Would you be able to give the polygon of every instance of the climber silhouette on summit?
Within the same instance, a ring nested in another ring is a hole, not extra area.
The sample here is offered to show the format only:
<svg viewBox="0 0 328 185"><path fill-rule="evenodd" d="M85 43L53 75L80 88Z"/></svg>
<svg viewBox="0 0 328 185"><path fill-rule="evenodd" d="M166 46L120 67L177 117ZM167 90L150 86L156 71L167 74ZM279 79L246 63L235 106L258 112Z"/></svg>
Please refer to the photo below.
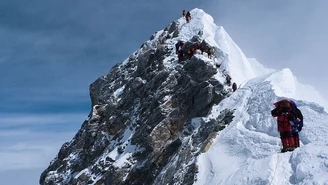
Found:
<svg viewBox="0 0 328 185"><path fill-rule="evenodd" d="M185 17L186 15L186 14L185 10L182 10L182 16Z"/></svg>
<svg viewBox="0 0 328 185"><path fill-rule="evenodd" d="M185 19L186 17L186 21L188 24L191 18L191 15L189 11L186 13Z"/></svg>

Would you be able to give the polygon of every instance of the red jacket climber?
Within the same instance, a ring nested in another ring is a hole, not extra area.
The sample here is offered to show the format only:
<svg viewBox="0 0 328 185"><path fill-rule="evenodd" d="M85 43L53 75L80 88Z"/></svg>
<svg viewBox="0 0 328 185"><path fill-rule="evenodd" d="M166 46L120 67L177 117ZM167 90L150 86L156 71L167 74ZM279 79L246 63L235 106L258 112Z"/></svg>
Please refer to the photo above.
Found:
<svg viewBox="0 0 328 185"><path fill-rule="evenodd" d="M276 108L271 111L271 115L274 117L277 117L278 131L280 132L280 136L283 148L282 148L281 152L292 151L294 150L295 146L294 137L293 139L292 132L292 127L290 121L295 121L293 120L297 119L295 115L292 111L293 109L293 105L289 100L285 99L274 103L274 104Z"/></svg>
<svg viewBox="0 0 328 185"><path fill-rule="evenodd" d="M237 84L235 82L232 84L232 88L233 92L235 92L237 88Z"/></svg>
<svg viewBox="0 0 328 185"><path fill-rule="evenodd" d="M188 24L191 18L191 15L189 11L188 11L185 17L186 19L186 21Z"/></svg>

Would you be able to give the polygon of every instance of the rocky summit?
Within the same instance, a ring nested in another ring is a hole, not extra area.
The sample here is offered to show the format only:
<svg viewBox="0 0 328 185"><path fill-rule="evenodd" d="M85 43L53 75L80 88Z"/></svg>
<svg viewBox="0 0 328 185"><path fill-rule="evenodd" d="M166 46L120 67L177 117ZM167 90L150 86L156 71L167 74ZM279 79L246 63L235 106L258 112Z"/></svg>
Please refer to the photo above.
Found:
<svg viewBox="0 0 328 185"><path fill-rule="evenodd" d="M229 73L229 66L233 59L225 46L228 37L223 28L215 25L211 16L199 9L193 9L191 13L192 19L188 24L183 17L174 21L164 29L155 33L136 51L124 61L114 66L109 73L101 77L90 85L90 94L92 105L88 120L85 120L81 127L72 140L63 144L57 155L41 175L40 184L44 185L65 184L80 185L85 184L104 185L120 185L181 184L185 185L193 184L197 177L198 168L196 164L197 158L201 153L208 150L214 137L232 121L234 110L224 109L217 117L210 119L201 119L208 115L213 105L219 104L222 100L231 95L230 86L225 83L225 75ZM183 45L175 45L183 40ZM244 62L240 60L236 62Z"/></svg>

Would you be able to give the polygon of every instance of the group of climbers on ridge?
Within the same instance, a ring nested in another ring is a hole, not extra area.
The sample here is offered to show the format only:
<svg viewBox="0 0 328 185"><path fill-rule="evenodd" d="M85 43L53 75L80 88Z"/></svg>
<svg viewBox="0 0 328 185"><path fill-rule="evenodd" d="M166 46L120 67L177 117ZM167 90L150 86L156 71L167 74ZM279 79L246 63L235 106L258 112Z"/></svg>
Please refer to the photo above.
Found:
<svg viewBox="0 0 328 185"><path fill-rule="evenodd" d="M202 54L205 52L207 53L208 58L212 59L213 57L214 59L214 49L207 44L206 42L198 43L197 42L192 44L192 46L188 47L186 51L183 50L184 42L185 41L179 40L175 45L176 53L178 56L178 60L179 62L183 61L184 57L186 57L190 59L194 54L196 50L200 50ZM186 18L187 24L191 18L191 15L189 11L186 14L186 10L182 10L182 16ZM231 78L228 74L226 79L228 85L231 86ZM237 88L237 84L234 82L232 85L232 91L235 92Z"/></svg>
<svg viewBox="0 0 328 185"><path fill-rule="evenodd" d="M297 107L296 103L294 101L286 99L284 99L274 103L275 107L271 112L272 117L277 117L278 131L279 131L282 144L282 147L281 152L292 151L296 148L300 146L299 136L299 132L302 130L303 124L303 116L301 112Z"/></svg>
<svg viewBox="0 0 328 185"><path fill-rule="evenodd" d="M190 59L195 53L196 50L200 50L203 55L204 51L210 59L214 57L214 49L211 47L204 41L200 43L194 42L196 43L188 42L184 48L184 44L185 45L184 41L180 40L175 44L176 53L178 56L178 58L179 62L183 61L184 58Z"/></svg>
<svg viewBox="0 0 328 185"><path fill-rule="evenodd" d="M185 10L182 11L182 16L185 17L187 23L189 23L189 22L191 19L191 15L189 11L188 10L187 14Z"/></svg>

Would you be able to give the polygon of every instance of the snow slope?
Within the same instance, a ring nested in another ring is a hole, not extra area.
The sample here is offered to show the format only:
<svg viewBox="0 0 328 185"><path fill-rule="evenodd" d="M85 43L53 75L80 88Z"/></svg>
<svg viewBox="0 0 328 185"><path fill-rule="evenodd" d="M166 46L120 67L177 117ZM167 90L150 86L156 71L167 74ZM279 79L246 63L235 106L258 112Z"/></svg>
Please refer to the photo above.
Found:
<svg viewBox="0 0 328 185"><path fill-rule="evenodd" d="M225 129L218 134L210 150L200 156L198 161L199 171L198 179L195 184L256 184L274 184L278 185L283 184L328 184L328 152L327 143L328 134L326 131L328 128L328 114L318 105L301 100L296 101L304 116L305 124L303 129L300 133L301 147L292 152L282 154L278 152L280 149L280 142L275 119L271 117L270 112L273 107L272 103L280 99L275 93L273 89L272 81L276 80L276 73L274 73L250 80L244 87L239 89L232 95L217 106L214 107L211 113L208 117L202 119L209 119L216 116L224 109L235 109L235 117L232 123ZM289 91L282 88L282 91Z"/></svg>
<svg viewBox="0 0 328 185"><path fill-rule="evenodd" d="M254 59L248 59L222 27L215 25L212 17L199 8L191 11L192 18L189 24L185 23L184 17L179 19L180 35L173 41L184 40L190 40L193 35L203 32L202 37L219 51L223 53L223 58L216 56L222 62L216 78L222 81L223 74L230 74L232 80L238 84L239 89L229 97L213 108L208 117L201 119L209 119L217 117L223 109L235 109L233 122L217 135L210 150L200 156L198 160L199 171L195 185L215 185L219 184L228 185L244 185L263 184L278 185L297 184L301 185L314 184L328 184L328 150L327 145L328 131L328 115L321 106L328 108L328 104L313 87L299 83L292 73L290 69L275 70L266 68ZM275 119L271 117L270 111L274 108L272 103L286 97L295 100L304 116L304 130L300 133L301 147L292 152L280 154L280 140Z"/></svg>
<svg viewBox="0 0 328 185"><path fill-rule="evenodd" d="M246 83L228 98L222 101L219 105L215 106L209 116L202 119L209 119L217 117L223 109L235 109L234 118L233 122L226 128L217 135L210 150L200 156L198 160L199 172L195 185L228 184L270 184L275 185L300 184L328 184L328 133L325 131L328 130L328 115L318 103L322 104L327 107L326 101L312 87L300 84L293 75L289 68L277 71L266 69L263 66L253 63L252 68L257 77L249 80L245 77ZM277 130L276 120L272 118L270 112L274 108L272 103L284 97L286 97L294 99L303 113L305 126L300 134L301 143L301 147L292 152L280 154L280 139ZM244 74L239 76L240 68L229 68L231 74L235 74L233 78L243 79ZM243 59L238 62L247 62L244 58L230 57L230 62L235 59ZM238 56L244 56L242 53ZM267 74L263 73L265 70Z"/></svg>
<svg viewBox="0 0 328 185"><path fill-rule="evenodd" d="M212 17L200 9L192 9L191 14L192 18L190 23L186 23L185 19L181 18L177 20L180 32L178 37L169 40L165 43L173 46L180 40L189 41L193 36L198 34L216 49L216 58L214 62L220 65L216 78L223 83L225 74L229 74L239 87L237 91L218 105L214 106L209 116L201 119L209 119L217 117L223 109L235 109L233 122L217 135L210 149L198 158L199 171L195 185L251 185L255 184L264 185L280 185L297 184L301 185L314 184L328 184L328 169L328 143L326 139L328 135L324 130L328 130L328 115L321 106L328 108L328 104L313 87L300 84L289 69L275 70L266 68L254 59L248 59L223 28L215 24ZM305 126L300 134L301 142L301 147L292 152L280 154L280 139L277 131L276 120L271 117L270 111L274 108L272 103L285 97L292 98L296 102L303 113ZM177 57L173 54L165 60L165 67L170 68L174 67L178 61L170 62ZM155 35L155 39L145 43L150 46L154 45L156 40L165 30L161 30ZM209 62L213 61L203 58Z"/></svg>
<svg viewBox="0 0 328 185"><path fill-rule="evenodd" d="M228 56L224 63L225 68L237 83L242 83L237 91L228 98L224 99L219 105L214 106L210 114L204 120L215 118L225 109L235 109L233 122L219 133L208 151L200 155L198 162L199 171L195 185L215 185L219 184L240 185L266 184L275 185L284 185L293 184L306 185L311 184L328 185L328 134L325 130L328 130L328 115L324 110L328 104L313 87L299 83L292 73L290 69L275 70L267 69L255 60L249 61L221 26L215 29L211 19L206 15L201 23L208 23L207 27L211 27L212 33L208 32L207 38L216 46L224 51ZM304 127L300 133L301 147L292 152L284 153L279 153L281 144L277 128L276 120L271 116L270 111L274 108L273 103L285 97L295 100L304 116ZM197 12L197 14L204 13L200 10L192 10Z"/></svg>

